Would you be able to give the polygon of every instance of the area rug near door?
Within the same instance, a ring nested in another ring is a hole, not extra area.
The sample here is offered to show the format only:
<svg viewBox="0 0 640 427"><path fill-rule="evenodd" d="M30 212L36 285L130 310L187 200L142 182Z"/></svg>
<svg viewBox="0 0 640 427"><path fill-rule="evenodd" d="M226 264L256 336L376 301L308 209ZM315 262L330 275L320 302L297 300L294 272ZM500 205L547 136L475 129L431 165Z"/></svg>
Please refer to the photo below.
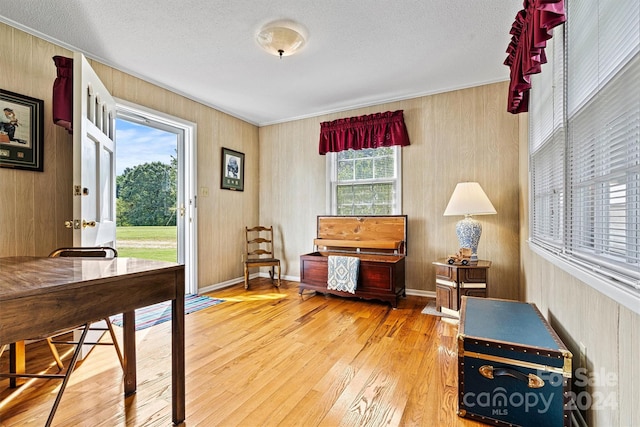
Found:
<svg viewBox="0 0 640 427"><path fill-rule="evenodd" d="M171 305L171 301L167 301L135 310L135 315L136 323L135 330L139 331L170 320L172 312ZM222 303L224 300L193 294L185 295L185 314L187 314L209 307ZM112 323L118 326L123 326L122 314L111 317Z"/></svg>

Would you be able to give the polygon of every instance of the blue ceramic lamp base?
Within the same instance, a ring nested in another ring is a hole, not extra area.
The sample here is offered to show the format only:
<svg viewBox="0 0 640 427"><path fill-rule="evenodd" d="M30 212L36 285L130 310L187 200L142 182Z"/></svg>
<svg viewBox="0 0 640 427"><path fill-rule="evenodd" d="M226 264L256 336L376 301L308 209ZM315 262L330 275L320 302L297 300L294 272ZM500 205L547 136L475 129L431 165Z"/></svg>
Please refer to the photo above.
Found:
<svg viewBox="0 0 640 427"><path fill-rule="evenodd" d="M481 223L473 218L469 215L466 215L465 218L457 222L456 227L456 232L459 242L460 248L471 248L472 251L471 262L478 262L477 249L482 230Z"/></svg>

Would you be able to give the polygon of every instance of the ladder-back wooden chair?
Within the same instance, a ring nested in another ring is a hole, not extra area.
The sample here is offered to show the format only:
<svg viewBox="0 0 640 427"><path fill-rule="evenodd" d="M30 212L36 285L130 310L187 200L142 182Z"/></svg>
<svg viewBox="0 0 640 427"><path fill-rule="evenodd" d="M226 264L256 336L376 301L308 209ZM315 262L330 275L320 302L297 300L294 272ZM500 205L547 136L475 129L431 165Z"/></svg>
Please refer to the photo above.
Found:
<svg viewBox="0 0 640 427"><path fill-rule="evenodd" d="M274 280L276 266L278 268L277 287L281 285L281 273L280 260L274 257L273 234L273 227L256 226L254 227L245 227L245 242L244 277L244 287L248 290L249 274L249 269L256 267L271 267L269 273L272 283Z"/></svg>

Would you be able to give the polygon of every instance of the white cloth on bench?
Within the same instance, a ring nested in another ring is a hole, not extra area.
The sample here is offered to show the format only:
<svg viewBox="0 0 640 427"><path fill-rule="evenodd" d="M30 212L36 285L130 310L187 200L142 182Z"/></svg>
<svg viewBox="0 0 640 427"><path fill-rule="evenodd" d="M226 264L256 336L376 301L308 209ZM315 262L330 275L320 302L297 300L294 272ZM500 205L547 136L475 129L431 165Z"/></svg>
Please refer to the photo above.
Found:
<svg viewBox="0 0 640 427"><path fill-rule="evenodd" d="M344 256L328 256L328 272L327 289L332 290L336 290L355 294L358 279L359 265L360 260L358 257Z"/></svg>

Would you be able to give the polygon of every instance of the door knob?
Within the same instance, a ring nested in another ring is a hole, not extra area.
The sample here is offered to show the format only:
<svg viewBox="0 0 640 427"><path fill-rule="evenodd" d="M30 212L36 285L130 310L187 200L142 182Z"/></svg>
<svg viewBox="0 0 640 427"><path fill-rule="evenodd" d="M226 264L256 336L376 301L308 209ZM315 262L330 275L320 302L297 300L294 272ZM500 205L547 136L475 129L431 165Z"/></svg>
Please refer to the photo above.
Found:
<svg viewBox="0 0 640 427"><path fill-rule="evenodd" d="M96 221L89 221L83 220L82 225L83 228L91 227L95 227L96 225Z"/></svg>

